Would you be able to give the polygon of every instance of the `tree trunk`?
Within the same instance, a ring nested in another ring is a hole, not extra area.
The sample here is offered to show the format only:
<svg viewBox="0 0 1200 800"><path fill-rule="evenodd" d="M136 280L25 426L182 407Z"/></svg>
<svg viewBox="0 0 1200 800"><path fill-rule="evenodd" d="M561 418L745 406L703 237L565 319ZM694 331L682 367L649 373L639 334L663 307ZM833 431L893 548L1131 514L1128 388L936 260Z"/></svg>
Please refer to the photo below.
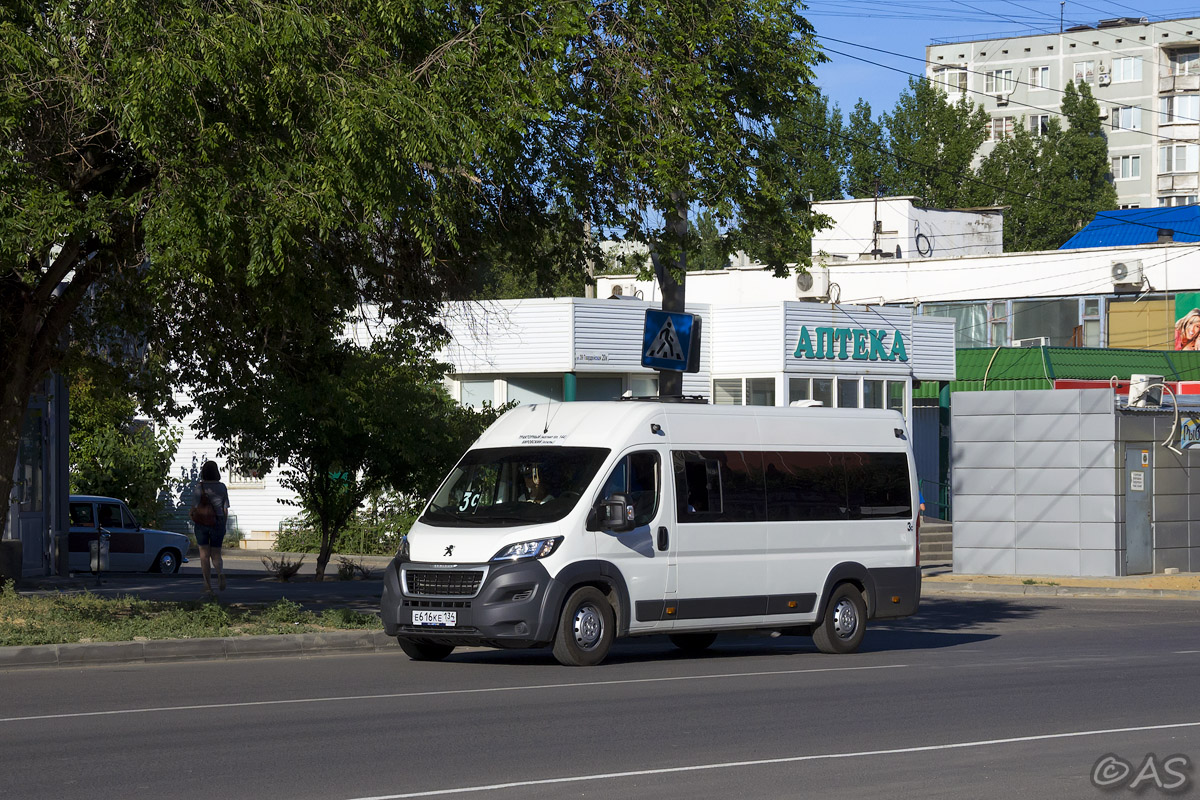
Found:
<svg viewBox="0 0 1200 800"><path fill-rule="evenodd" d="M319 582L323 582L326 568L331 557L332 553L333 538L331 527L327 521L321 520L321 540L316 567L315 581Z"/></svg>

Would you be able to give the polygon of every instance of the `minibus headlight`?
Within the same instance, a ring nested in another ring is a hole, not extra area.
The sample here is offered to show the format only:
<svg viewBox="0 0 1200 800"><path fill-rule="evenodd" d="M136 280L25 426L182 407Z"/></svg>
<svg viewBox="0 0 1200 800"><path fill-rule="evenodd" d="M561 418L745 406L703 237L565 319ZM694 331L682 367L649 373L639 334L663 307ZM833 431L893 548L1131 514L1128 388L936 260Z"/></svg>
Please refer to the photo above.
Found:
<svg viewBox="0 0 1200 800"><path fill-rule="evenodd" d="M521 542L507 546L492 557L491 561L517 560L535 558L544 558L553 553L564 538L560 536L551 538Z"/></svg>
<svg viewBox="0 0 1200 800"><path fill-rule="evenodd" d="M407 535L401 535L400 542L395 558L399 562L404 562L408 560L410 556L410 547Z"/></svg>

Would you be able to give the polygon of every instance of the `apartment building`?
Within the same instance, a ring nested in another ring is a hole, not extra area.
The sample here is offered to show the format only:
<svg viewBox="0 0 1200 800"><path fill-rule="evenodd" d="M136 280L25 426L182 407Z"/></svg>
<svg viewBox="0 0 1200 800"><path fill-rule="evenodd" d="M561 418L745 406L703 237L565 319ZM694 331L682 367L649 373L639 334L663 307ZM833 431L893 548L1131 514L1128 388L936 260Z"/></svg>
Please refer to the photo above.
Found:
<svg viewBox="0 0 1200 800"><path fill-rule="evenodd" d="M1059 116L1063 89L1069 81L1088 85L1101 106L1100 114L1108 137L1112 171L1121 209L1196 205L1200 196L1200 16L1151 22L1145 18L1121 17L1054 33L970 41L939 41L926 47L927 77L946 91L953 102L964 96L987 111L991 118L989 137L979 152L981 159L1001 140L1012 135L1016 125L1026 125L1035 136L1044 132L1051 117Z"/></svg>

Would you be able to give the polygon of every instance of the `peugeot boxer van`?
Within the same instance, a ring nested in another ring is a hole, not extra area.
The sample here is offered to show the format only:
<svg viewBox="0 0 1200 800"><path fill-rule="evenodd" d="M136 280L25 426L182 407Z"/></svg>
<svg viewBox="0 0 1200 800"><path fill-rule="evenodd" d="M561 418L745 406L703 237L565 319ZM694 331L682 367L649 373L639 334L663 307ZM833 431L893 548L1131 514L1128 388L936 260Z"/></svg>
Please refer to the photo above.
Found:
<svg viewBox="0 0 1200 800"><path fill-rule="evenodd" d="M868 619L911 615L919 604L917 476L904 420L896 411L781 407L741 407L639 400L537 404L514 408L497 420L458 462L411 529L386 572L381 608L384 626L413 660L442 660L458 646L549 647L564 665L598 665L618 637L663 634L683 650L702 651L722 632L746 630L810 636L823 653L849 653L859 648Z"/></svg>

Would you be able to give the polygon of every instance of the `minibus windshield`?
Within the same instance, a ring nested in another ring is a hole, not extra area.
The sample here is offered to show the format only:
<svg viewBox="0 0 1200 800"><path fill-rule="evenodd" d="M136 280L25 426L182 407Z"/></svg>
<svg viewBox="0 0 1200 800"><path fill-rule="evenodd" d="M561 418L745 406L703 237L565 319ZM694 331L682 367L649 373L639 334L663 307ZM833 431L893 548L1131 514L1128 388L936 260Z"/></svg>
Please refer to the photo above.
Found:
<svg viewBox="0 0 1200 800"><path fill-rule="evenodd" d="M591 482L610 451L604 448L558 447L520 447L516 448L488 448L469 451L449 475L420 519L424 523L437 526L517 526L557 521L567 515L575 506Z"/></svg>

